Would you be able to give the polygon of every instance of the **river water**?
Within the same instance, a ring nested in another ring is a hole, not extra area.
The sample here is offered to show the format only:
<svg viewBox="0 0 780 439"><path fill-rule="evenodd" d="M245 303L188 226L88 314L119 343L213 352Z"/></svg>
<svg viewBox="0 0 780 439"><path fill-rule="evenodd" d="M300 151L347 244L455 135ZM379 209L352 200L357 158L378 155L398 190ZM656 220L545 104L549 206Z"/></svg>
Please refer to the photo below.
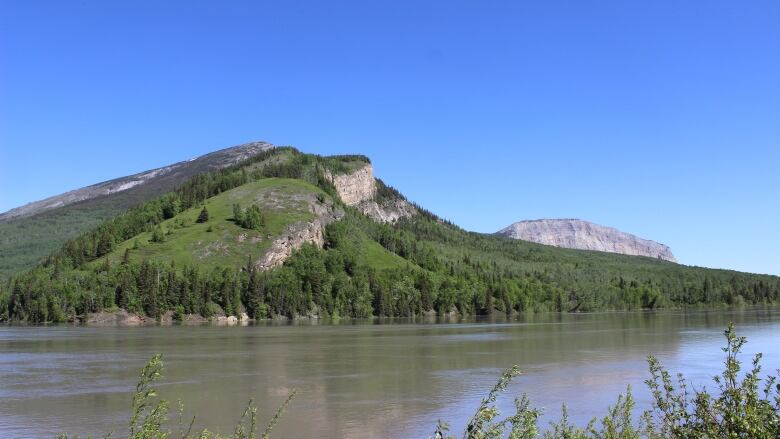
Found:
<svg viewBox="0 0 780 439"><path fill-rule="evenodd" d="M741 334L750 338L745 353L764 352L765 371L780 368L780 309L751 309L747 310L533 315L510 320L475 321L462 323L361 322L333 325L291 324L266 324L244 327L0 327L0 438L52 437L61 432L98 437L111 430L117 438L125 435L132 391L141 367L156 353L163 353L167 368L158 388L162 397L184 402L186 418L196 416L196 425L229 434L250 398L254 398L260 408L260 421L265 421L293 388L299 392L272 435L277 438L427 438L441 417L458 431L503 370L517 363L523 371L499 402L509 412L513 398L526 391L535 406L545 409L542 426L560 413L560 404L565 401L572 419L581 424L602 413L630 383L641 408L650 406L643 380L647 378L646 355L653 353L673 372L682 372L696 385L705 385L722 367L723 328L732 320Z"/></svg>

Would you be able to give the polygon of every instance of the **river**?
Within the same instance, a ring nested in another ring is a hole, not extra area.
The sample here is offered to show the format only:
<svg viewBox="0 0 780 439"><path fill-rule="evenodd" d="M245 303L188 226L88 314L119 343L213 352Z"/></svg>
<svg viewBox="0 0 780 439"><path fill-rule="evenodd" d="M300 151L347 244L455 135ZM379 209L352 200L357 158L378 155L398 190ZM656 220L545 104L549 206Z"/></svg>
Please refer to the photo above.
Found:
<svg viewBox="0 0 780 439"><path fill-rule="evenodd" d="M517 363L522 370L499 403L508 413L514 397L526 391L535 406L545 408L541 426L560 413L560 404L565 401L573 420L581 425L601 414L630 383L641 409L651 404L643 380L647 377L646 356L653 353L673 372L683 372L693 384L713 386L708 380L722 369L723 328L733 320L740 334L749 337L744 356L763 351L765 370L780 369L780 309L747 309L743 310L570 314L548 314L459 323L353 322L334 325L296 324L262 324L245 327L73 327L0 327L0 438L53 437L60 432L98 437L111 430L118 437L124 437L132 392L141 367L156 353L163 353L167 368L159 386L160 395L172 401L183 400L186 418L196 415L196 425L229 434L250 398L254 398L260 409L260 421L265 421L293 388L299 392L271 437L278 438L428 438L439 418L449 421L456 434L504 369Z"/></svg>

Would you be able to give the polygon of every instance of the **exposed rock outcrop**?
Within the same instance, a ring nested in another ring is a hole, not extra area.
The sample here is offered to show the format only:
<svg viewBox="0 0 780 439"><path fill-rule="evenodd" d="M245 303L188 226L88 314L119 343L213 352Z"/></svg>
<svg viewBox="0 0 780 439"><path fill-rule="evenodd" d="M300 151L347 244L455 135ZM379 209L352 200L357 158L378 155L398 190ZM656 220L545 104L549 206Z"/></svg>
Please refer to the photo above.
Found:
<svg viewBox="0 0 780 439"><path fill-rule="evenodd" d="M393 223L402 218L411 217L417 213L416 208L403 198L378 200L377 193L377 183L373 175L373 169L370 163L347 174L333 174L328 171L325 172L325 176L334 186L343 202L347 205L356 208L364 214L378 222Z"/></svg>
<svg viewBox="0 0 780 439"><path fill-rule="evenodd" d="M255 264L259 269L270 269L280 265L298 249L308 242L320 247L324 246L324 228L332 222L340 220L344 215L343 210L321 202L313 198L310 202L310 209L317 217L310 221L300 221L288 226L281 236L273 241L269 250Z"/></svg>
<svg viewBox="0 0 780 439"><path fill-rule="evenodd" d="M238 322L239 324L239 319L235 316L232 315L228 316L218 316L213 320L217 325L224 326L235 326Z"/></svg>
<svg viewBox="0 0 780 439"><path fill-rule="evenodd" d="M677 262L669 247L654 241L643 239L616 229L576 219L541 219L543 220L520 221L500 230L497 234L506 237L559 247L607 252L638 256L645 256L675 262Z"/></svg>
<svg viewBox="0 0 780 439"><path fill-rule="evenodd" d="M411 217L417 214L417 209L407 201L402 199L397 199L393 200L388 200L380 204L380 203L374 200L368 200L360 203L356 206L361 212L376 221L386 223L394 223L400 219Z"/></svg>
<svg viewBox="0 0 780 439"><path fill-rule="evenodd" d="M416 214L416 208L402 198L388 199L381 202L377 201L377 185L370 163L345 174L336 174L326 171L325 176L335 187L340 198L347 205L355 208L376 221L391 223ZM308 242L320 247L324 246L324 228L332 222L340 220L344 215L343 210L322 202L313 197L308 200L311 212L317 217L310 221L300 221L289 226L284 233L273 241L269 250L256 262L256 266L266 270L279 266L298 249Z"/></svg>
<svg viewBox="0 0 780 439"><path fill-rule="evenodd" d="M376 187L375 180L373 176L373 167L369 164L366 165L346 174L333 174L329 171L325 171L325 176L334 186L343 202L349 206L355 206L363 202L374 198L376 194Z"/></svg>
<svg viewBox="0 0 780 439"><path fill-rule="evenodd" d="M150 317L145 316L129 312L123 309L119 309L112 312L105 311L94 313L88 313L82 320L83 324L98 326L132 326L156 324L156 320Z"/></svg>

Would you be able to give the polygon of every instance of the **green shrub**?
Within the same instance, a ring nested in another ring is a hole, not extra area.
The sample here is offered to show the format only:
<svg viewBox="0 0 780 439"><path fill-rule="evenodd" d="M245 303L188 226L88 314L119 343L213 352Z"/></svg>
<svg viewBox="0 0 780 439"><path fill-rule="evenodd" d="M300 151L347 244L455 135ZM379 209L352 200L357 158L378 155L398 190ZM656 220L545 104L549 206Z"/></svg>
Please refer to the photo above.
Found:
<svg viewBox="0 0 780 439"><path fill-rule="evenodd" d="M780 384L777 375L771 375L761 381L761 354L755 355L747 372L741 375L742 364L738 356L747 340L736 335L734 325L730 324L724 333L726 339L724 371L713 379L719 392L711 395L706 389L690 390L681 373L673 380L670 373L651 355L648 360L651 377L645 381L653 397L653 407L636 420L633 414L634 402L630 389L618 398L616 403L601 420L595 418L583 429L570 423L565 404L560 420L553 422L541 437L545 439L631 439L646 438L699 439L742 438L773 439L780 438ZM504 373L466 426L463 437L469 439L496 439L506 437L513 439L531 439L540 437L537 420L542 411L532 408L526 394L515 400L515 414L502 420L498 419L500 414L495 404L498 394L506 389L511 379L520 373L516 365ZM439 421L431 439L451 439L447 424Z"/></svg>
<svg viewBox="0 0 780 439"><path fill-rule="evenodd" d="M170 402L158 397L157 391L153 385L162 375L164 368L162 358L160 354L153 357L142 370L132 400L127 439L163 439L174 437L185 439L253 439L257 438L268 439L272 430L276 426L285 410L297 393L294 389L268 422L258 437L257 409L254 403L250 400L232 435L224 436L210 432L206 429L193 432L194 418L187 424L183 422L183 405L179 403L178 415L179 421L175 430L168 427ZM62 433L57 439L78 439L78 436L68 436Z"/></svg>
<svg viewBox="0 0 780 439"><path fill-rule="evenodd" d="M180 322L183 320L186 313L184 308L182 305L178 305L174 308L174 312L172 317L174 321L176 321Z"/></svg>
<svg viewBox="0 0 780 439"><path fill-rule="evenodd" d="M160 226L158 226L153 229L151 238L151 242L157 243L161 243L165 241L165 234Z"/></svg>
<svg viewBox="0 0 780 439"><path fill-rule="evenodd" d="M239 204L233 204L233 219L235 223L246 229L259 230L265 226L265 216L257 205L253 204L246 209L242 209Z"/></svg>
<svg viewBox="0 0 780 439"><path fill-rule="evenodd" d="M216 303L210 301L206 303L202 311L203 317L208 318L214 317L219 315L223 315L224 313L223 309Z"/></svg>

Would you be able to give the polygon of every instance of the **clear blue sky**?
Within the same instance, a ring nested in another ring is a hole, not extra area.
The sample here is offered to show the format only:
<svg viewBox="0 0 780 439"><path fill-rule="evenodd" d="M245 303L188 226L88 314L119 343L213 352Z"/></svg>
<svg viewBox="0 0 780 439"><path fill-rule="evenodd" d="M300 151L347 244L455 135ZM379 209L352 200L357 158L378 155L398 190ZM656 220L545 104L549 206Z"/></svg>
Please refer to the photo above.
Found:
<svg viewBox="0 0 780 439"><path fill-rule="evenodd" d="M612 226L670 245L681 263L780 274L780 1L678 1L390 2L21 1L0 2L0 211L78 187L170 163L243 142L262 139L316 153L364 153L372 158L378 175L420 204L468 229L489 233L520 219L577 217Z"/></svg>

